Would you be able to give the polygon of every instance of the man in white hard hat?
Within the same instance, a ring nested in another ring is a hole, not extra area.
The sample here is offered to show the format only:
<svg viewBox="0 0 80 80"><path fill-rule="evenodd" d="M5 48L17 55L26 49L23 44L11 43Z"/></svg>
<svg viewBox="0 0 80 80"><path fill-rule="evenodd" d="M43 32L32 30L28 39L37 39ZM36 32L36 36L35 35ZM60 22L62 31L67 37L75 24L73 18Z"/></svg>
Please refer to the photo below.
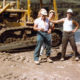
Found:
<svg viewBox="0 0 80 80"><path fill-rule="evenodd" d="M53 23L63 23L63 32L62 45L62 55L61 60L64 60L65 59L65 55L68 42L70 42L70 44L74 53L73 56L73 60L79 60L77 49L74 37L74 34L77 30L79 26L79 25L76 21L72 19L73 11L72 9L68 9L67 12L67 17L65 18L59 19L61 20L53 21ZM72 27L75 25L75 28Z"/></svg>
<svg viewBox="0 0 80 80"><path fill-rule="evenodd" d="M54 20L55 16L55 11L54 10L50 10L49 12L49 16L48 19L50 20ZM45 46L44 42L43 44L40 51L40 55L42 55L44 52ZM50 25L53 30L54 30L54 25L51 21L50 24ZM41 56L40 59L41 61ZM41 10L43 10L42 8Z"/></svg>
<svg viewBox="0 0 80 80"><path fill-rule="evenodd" d="M51 37L50 32L51 34L51 29L49 24L49 20L47 18L47 11L46 10L42 10L41 13L41 17L37 18L34 22L34 30L38 31L37 32L37 43L34 54L34 60L35 64L40 64L39 60L40 52L41 47L44 42L46 46L46 52L47 60L48 62L52 62L52 60L50 58L51 42Z"/></svg>

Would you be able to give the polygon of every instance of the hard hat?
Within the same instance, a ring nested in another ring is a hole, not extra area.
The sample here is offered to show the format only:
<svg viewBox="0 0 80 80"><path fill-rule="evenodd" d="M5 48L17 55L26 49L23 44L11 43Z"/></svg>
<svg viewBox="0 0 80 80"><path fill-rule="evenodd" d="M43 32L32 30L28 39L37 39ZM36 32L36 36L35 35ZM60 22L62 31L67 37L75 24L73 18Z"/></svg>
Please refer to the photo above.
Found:
<svg viewBox="0 0 80 80"><path fill-rule="evenodd" d="M46 11L46 9L42 8L40 9L41 11L44 10Z"/></svg>
<svg viewBox="0 0 80 80"><path fill-rule="evenodd" d="M67 12L68 13L73 13L73 10L72 9L68 9Z"/></svg>
<svg viewBox="0 0 80 80"><path fill-rule="evenodd" d="M55 11L54 10L50 10L49 13L54 13L55 15Z"/></svg>
<svg viewBox="0 0 80 80"><path fill-rule="evenodd" d="M46 10L42 10L41 13L43 15L47 15L47 11Z"/></svg>

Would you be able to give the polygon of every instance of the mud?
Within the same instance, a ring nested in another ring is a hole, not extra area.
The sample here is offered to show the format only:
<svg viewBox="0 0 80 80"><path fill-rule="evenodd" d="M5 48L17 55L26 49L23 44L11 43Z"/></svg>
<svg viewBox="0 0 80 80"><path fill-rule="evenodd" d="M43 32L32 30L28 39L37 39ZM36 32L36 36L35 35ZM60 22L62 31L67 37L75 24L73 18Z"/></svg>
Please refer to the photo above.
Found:
<svg viewBox="0 0 80 80"><path fill-rule="evenodd" d="M66 55L67 57L65 61L61 61L59 60L61 55L60 53L61 51L61 47L60 45L60 49L52 49L51 56L52 60L53 58L53 63L50 63L46 62L46 57L44 53L42 56L42 63L39 65L35 65L33 60L33 56L34 50L33 51L29 51L25 50L24 52L6 53L5 52L1 53L0 54L0 80L80 80L80 61L76 62L77 61L72 61L72 50L69 44L68 46ZM80 44L77 44L78 50L79 53L80 51Z"/></svg>

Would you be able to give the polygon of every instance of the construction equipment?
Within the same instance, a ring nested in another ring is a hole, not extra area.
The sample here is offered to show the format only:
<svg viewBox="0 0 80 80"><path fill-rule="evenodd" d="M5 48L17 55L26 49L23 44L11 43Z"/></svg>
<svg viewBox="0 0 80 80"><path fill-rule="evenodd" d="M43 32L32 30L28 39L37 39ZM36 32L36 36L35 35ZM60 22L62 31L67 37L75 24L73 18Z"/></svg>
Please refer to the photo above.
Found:
<svg viewBox="0 0 80 80"><path fill-rule="evenodd" d="M0 8L0 51L7 51L16 49L21 48L33 46L37 45L36 44L36 31L33 30L33 26L34 24L33 25L34 18L38 17L35 15L38 15L33 13L37 11L37 14L40 8L44 7L43 0L40 0L40 4L39 5L38 4L39 8L34 10L33 11L34 7L31 8L32 4L30 1L31 0L27 0L27 10L25 9L21 9L20 4L20 0L10 1L7 3L8 0L3 0L3 6L4 7ZM62 32L60 30L56 29L55 29L52 34L52 37L53 41L52 39L53 45L54 47L59 46L61 44ZM34 0L34 4L35 2L35 0ZM52 1L54 2L56 0ZM56 8L57 10L57 7ZM37 17L34 17L35 16Z"/></svg>

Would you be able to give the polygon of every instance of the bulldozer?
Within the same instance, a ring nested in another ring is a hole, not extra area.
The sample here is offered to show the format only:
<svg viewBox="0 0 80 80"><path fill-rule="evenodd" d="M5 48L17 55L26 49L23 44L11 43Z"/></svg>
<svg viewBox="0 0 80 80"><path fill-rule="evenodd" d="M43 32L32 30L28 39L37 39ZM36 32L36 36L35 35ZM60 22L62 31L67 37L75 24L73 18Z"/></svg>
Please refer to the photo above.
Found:
<svg viewBox="0 0 80 80"><path fill-rule="evenodd" d="M46 0L39 0L37 4L36 1L37 0L32 1L34 2L32 4L31 0L29 0L25 1L27 2L27 9L22 9L24 8L20 7L20 0L12 0L14 1L10 0L12 1L8 0L10 1L6 0L1 0L0 2L2 2L2 5L0 7L0 51L7 51L11 50L24 48L26 47L35 46L36 44L36 34L37 32L33 30L34 20L35 19L38 17L36 16L38 12L41 9L39 8L44 8L48 10L50 10L49 5L48 3L48 6L46 2L44 5L44 1ZM59 29L55 27L55 30L52 31L52 46L55 47L59 46L61 44L62 38L62 33L60 29L59 31ZM51 5L52 3L51 7L54 7L54 9L56 13L55 21L56 20L58 19L57 7L56 4L56 0L48 0L51 1Z"/></svg>

